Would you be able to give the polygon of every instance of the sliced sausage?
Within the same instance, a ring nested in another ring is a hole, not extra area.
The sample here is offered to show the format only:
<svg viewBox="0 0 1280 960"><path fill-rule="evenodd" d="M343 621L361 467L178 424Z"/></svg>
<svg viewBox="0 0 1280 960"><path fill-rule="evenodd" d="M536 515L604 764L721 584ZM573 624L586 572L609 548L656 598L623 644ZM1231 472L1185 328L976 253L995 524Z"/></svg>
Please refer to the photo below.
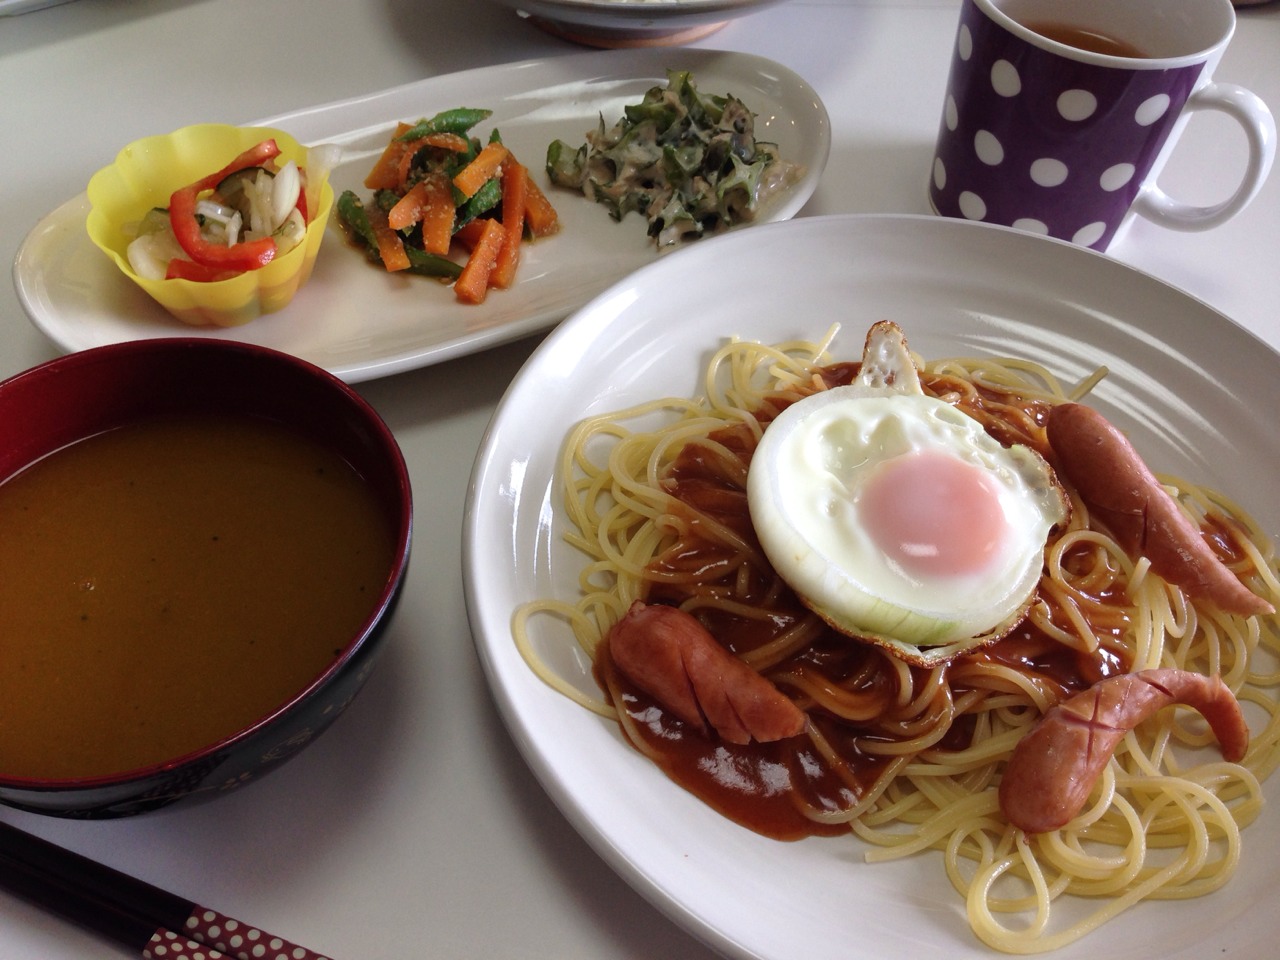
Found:
<svg viewBox="0 0 1280 960"><path fill-rule="evenodd" d="M1206 718L1226 759L1236 763L1244 757L1249 743L1249 730L1237 699L1219 677L1172 669L1152 669L1108 678L1050 708L1014 749L999 786L999 804L1009 822L1030 834L1048 831L1064 826L1084 808L1094 784L1124 735L1164 707L1178 702L1194 708Z"/></svg>
<svg viewBox="0 0 1280 960"><path fill-rule="evenodd" d="M673 714L705 735L712 729L726 741L743 745L751 740L771 742L800 734L805 724L805 714L772 683L718 643L694 616L673 607L635 602L608 634L609 653L619 670Z"/></svg>
<svg viewBox="0 0 1280 960"><path fill-rule="evenodd" d="M1165 490L1123 434L1094 409L1074 402L1055 406L1047 422L1048 438L1058 460L1058 468L1131 557L1147 556L1154 572L1194 597L1208 599L1226 612L1249 615L1274 612L1272 605L1252 592L1214 553L1197 528Z"/></svg>

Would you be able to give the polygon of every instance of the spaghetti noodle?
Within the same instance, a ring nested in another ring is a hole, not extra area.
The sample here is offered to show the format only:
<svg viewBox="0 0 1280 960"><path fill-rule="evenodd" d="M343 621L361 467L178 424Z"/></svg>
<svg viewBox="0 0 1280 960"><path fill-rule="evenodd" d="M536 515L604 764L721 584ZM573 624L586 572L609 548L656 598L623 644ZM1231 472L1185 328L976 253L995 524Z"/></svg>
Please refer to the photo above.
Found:
<svg viewBox="0 0 1280 960"><path fill-rule="evenodd" d="M965 901L971 930L988 946L1010 953L1040 953L1076 940L1142 899L1195 897L1222 887L1240 859L1240 831L1259 815L1262 782L1280 762L1280 617L1235 617L1198 602L1128 557L1073 492L1071 522L1050 537L1035 602L1023 625L998 642L934 667L911 666L875 647L836 634L803 606L768 564L753 536L744 494L751 454L771 419L797 398L851 380L858 364L832 363L826 352L835 330L821 343L727 343L705 372L705 400L665 399L581 422L569 435L559 464L569 542L585 553L578 600L544 599L520 607L513 620L514 637L527 662L547 683L589 709L618 721L626 738L676 781L743 825L781 839L851 832L869 845L868 862L940 850L947 877ZM1200 755L1213 736L1186 712L1167 710L1125 737L1083 812L1061 830L1028 837L1003 820L996 792L1003 766L1017 742L1049 706L1105 677L1152 667L1173 667L1221 676L1250 714L1254 742L1239 765ZM718 640L769 679L809 715L805 735L770 744L716 744L685 729L612 666L603 638L635 599L676 605L697 616ZM1045 369L1021 360L969 358L919 363L926 392L958 405L1004 443L1023 443L1049 456L1044 424L1049 408L1092 389L1092 380L1069 392ZM1280 590L1271 543L1240 507L1217 492L1163 476L1161 482L1199 525L1219 556L1257 593L1275 602ZM528 619L548 613L567 621L581 649L592 658L603 693L595 699L566 681L540 657L529 636Z"/></svg>

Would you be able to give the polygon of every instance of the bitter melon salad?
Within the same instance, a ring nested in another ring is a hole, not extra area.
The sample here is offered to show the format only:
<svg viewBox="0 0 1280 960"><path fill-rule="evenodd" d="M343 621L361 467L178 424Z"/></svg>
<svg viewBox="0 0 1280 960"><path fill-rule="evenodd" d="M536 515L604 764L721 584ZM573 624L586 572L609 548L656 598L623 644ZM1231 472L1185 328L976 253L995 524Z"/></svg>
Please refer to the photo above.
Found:
<svg viewBox="0 0 1280 960"><path fill-rule="evenodd" d="M586 142L576 149L560 139L549 144L545 166L552 184L582 191L589 198L608 207L611 216L618 221L633 210L648 218L648 233L660 247L720 232L738 223L752 221L769 197L797 180L803 169L781 157L776 144L755 139L755 114L733 95L710 95L699 92L690 71L668 71L667 85L650 88L639 103L624 106L624 115L610 128L601 114L597 130L586 133Z"/></svg>

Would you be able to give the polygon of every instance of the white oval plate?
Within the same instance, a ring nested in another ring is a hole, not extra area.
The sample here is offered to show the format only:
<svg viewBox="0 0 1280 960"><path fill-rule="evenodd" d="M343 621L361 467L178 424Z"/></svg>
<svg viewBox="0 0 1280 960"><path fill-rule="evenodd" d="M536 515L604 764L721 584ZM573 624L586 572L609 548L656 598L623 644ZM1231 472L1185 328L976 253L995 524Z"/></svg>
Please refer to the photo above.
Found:
<svg viewBox="0 0 1280 960"><path fill-rule="evenodd" d="M1227 490L1256 514L1273 538L1280 529L1280 506L1273 494L1280 443L1274 424L1280 358L1266 345L1199 301L1100 254L1001 228L930 217L853 217L801 219L715 240L631 275L569 319L540 346L508 389L481 447L469 491L464 534L464 581L474 637L495 698L522 753L560 809L606 861L671 918L728 956L769 960L847 960L934 955L956 960L994 955L973 937L936 853L882 866L863 863L864 846L852 837L781 843L762 838L715 814L622 741L616 727L549 689L529 671L510 638L511 615L520 603L539 597L575 598L582 556L562 544L555 462L567 430L581 418L653 398L700 394L701 372L712 351L729 335L769 342L820 337L833 320L842 323L835 356L857 360L868 325L883 318L901 323L913 348L932 357L979 353L1023 356L1040 361L1070 384L1104 363L1111 371L1090 400L1130 435L1155 469L1176 471ZM1258 960L1275 956L1274 892L1280 888L1280 777L1265 786L1271 804L1247 831L1243 864L1228 890L1190 902L1140 904L1090 938L1054 954L1055 959L1200 960L1209 955ZM540 648L570 650L573 639L550 617L530 623ZM587 660L560 653L550 660L568 680L595 692Z"/></svg>
<svg viewBox="0 0 1280 960"><path fill-rule="evenodd" d="M601 46L662 45L690 42L715 31L730 20L780 2L782 0L498 0L503 4L527 15L544 28L574 41Z"/></svg>
<svg viewBox="0 0 1280 960"><path fill-rule="evenodd" d="M451 291L426 278L393 275L369 266L358 252L348 247L333 222L311 279L286 309L240 327L223 329L183 327L134 285L89 241L84 225L89 203L83 194L63 204L34 228L18 252L13 271L16 292L31 320L65 352L131 339L189 334L249 341L303 357L351 383L379 377L467 354L549 328L627 273L661 258L637 215L615 223L604 208L570 191L547 189L563 223L558 235L527 246L514 287L492 293L481 306L458 305ZM466 71L263 120L307 143L338 142L348 151L331 176L335 190L352 189L365 196L362 181L399 120L411 121L457 105L490 108L494 114L476 129L483 138L496 126L517 157L541 177L547 147L554 138L578 145L603 115L610 124L655 84L665 85L667 67L691 70L701 92L738 95L757 115L757 136L778 143L784 157L804 166L804 177L767 205L757 223L794 217L814 191L830 150L830 125L825 107L809 84L784 66L754 55L687 49L676 52L640 50L586 53Z"/></svg>

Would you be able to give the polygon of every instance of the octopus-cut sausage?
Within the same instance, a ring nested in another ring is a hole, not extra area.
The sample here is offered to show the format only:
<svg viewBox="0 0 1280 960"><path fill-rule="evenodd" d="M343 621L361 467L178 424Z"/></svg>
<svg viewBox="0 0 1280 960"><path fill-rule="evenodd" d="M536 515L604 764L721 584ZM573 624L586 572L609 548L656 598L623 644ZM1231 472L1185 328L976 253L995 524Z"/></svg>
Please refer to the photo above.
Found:
<svg viewBox="0 0 1280 960"><path fill-rule="evenodd" d="M1185 589L1191 596L1208 599L1227 612L1245 615L1273 613L1272 605L1249 590L1213 552L1196 527L1164 489L1123 434L1094 409L1077 403L1064 403L1053 408L1047 423L1048 439L1059 460L1058 467L1131 557L1146 556L1153 571L1169 582Z"/></svg>
<svg viewBox="0 0 1280 960"><path fill-rule="evenodd" d="M1084 807L1094 784L1124 735L1166 706L1177 703L1192 707L1204 716L1218 740L1223 756L1232 763L1243 759L1249 745L1249 731L1237 699L1219 677L1173 669L1154 669L1110 677L1050 708L1013 751L999 787L1000 807L1009 821L1029 834L1054 830L1068 823Z"/></svg>
<svg viewBox="0 0 1280 960"><path fill-rule="evenodd" d="M695 617L674 607L634 602L608 635L609 652L616 666L640 688L652 696L667 710L706 736L711 728L730 743L771 742L800 734L805 724L805 714L764 677L719 644Z"/></svg>

